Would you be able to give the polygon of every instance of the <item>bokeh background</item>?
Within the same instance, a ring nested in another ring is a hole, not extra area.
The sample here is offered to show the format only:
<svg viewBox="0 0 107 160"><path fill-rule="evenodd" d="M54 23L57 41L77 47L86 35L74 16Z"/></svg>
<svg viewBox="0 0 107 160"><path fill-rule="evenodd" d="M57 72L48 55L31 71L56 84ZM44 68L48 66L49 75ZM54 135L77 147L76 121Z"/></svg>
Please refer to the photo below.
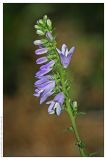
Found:
<svg viewBox="0 0 107 160"><path fill-rule="evenodd" d="M3 77L4 85L3 83L4 93L4 107L3 111L4 115L3 128L4 126L3 139L3 155L6 156L79 156L79 152L75 146L75 142L72 133L66 132L66 128L70 126L69 118L67 117L66 113L62 113L60 117L53 115L48 115L47 110L48 106L44 104L40 106L38 98L33 97L34 89L34 81L35 83L34 73L38 70L38 66L35 63L36 57L34 53L36 48L33 44L33 40L38 39L34 26L37 20L45 14L49 16L55 26L56 36L59 49L64 42L70 47L75 44L76 50L69 68L68 76L71 81L72 90L71 91L71 98L78 101L80 111L87 112L88 115L78 118L78 125L81 137L83 138L86 143L89 152L97 152L95 156L104 156L103 149L104 145L103 126L103 89L104 73L103 69L104 53L104 3L94 4L54 4L17 4L7 3L3 5L3 12L4 16L3 21L3 34L4 48L3 65L4 73Z"/></svg>

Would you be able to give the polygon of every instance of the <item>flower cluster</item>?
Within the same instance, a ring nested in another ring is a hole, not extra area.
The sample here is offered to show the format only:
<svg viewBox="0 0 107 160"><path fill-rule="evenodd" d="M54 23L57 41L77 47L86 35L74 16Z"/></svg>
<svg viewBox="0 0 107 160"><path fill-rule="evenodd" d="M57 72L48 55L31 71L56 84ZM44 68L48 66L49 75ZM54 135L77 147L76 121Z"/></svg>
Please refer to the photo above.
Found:
<svg viewBox="0 0 107 160"><path fill-rule="evenodd" d="M35 39L34 44L38 46L38 48L35 52L35 54L39 56L44 55L36 60L36 64L42 64L42 65L37 73L36 71L35 78L36 76L37 80L34 84L35 86L35 91L34 96L39 97L40 97L40 104L41 104L47 100L47 98L54 94L55 96L53 99L53 100L46 102L46 104L50 104L48 109L48 113L51 114L61 115L60 114L62 110L62 107L64 103L65 95L62 85L61 80L61 75L63 71L67 68L69 64L73 53L74 53L75 49L74 45L68 52L68 49L66 45L64 44L63 43L62 48L60 51L57 47L56 49L56 43L55 38L52 33L53 32L52 23L50 19L48 19L46 15L43 18L38 21L37 20L37 25L35 25L35 27L37 30L37 32L36 32L39 36L43 36L44 38L40 40L36 40Z"/></svg>

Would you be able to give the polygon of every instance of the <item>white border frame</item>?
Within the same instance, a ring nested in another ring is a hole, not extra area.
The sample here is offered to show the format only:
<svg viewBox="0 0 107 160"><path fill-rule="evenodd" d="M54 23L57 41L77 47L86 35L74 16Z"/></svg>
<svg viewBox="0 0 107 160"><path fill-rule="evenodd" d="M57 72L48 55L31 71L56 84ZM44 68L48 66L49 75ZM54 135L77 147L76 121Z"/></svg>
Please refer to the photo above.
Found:
<svg viewBox="0 0 107 160"><path fill-rule="evenodd" d="M106 2L107 0L87 0L89 1L83 0L84 1L78 0L62 0L64 1L60 0L51 0L51 2L48 0L29 0L23 0L25 1L19 0L1 0L0 5L0 104L0 110L1 124L0 128L1 132L0 131L1 135L0 137L3 137L2 133L3 129L3 118L2 120L3 114L3 3L35 3L104 3L104 28L107 28L107 19L106 21L107 13L107 4ZM105 135L107 135L107 126L106 128L107 118L106 114L107 112L107 43L107 31L104 29L104 63L104 107L105 105L104 110L104 135ZM26 159L30 159L30 160L35 158L40 159L44 159L44 160L56 158L54 159L58 160L56 159L61 160L66 158L69 159L80 159L83 157L14 157L13 156L14 160L21 158ZM93 158L97 160L107 159L107 150L106 152L107 144L107 137L105 136L104 139L104 157L84 157L84 159L91 158L89 159L93 159ZM1 153L0 152L1 156L0 159L10 159L13 157L2 157L3 155L3 138L0 145L0 149Z"/></svg>

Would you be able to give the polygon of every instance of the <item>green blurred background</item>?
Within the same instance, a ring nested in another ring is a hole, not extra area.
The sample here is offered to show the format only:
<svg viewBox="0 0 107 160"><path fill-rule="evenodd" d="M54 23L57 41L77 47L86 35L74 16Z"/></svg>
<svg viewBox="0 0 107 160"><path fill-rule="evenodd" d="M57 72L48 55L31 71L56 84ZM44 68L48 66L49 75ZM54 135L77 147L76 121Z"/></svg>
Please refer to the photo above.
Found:
<svg viewBox="0 0 107 160"><path fill-rule="evenodd" d="M78 150L75 146L74 138L72 134L65 131L66 127L69 127L70 123L66 113L62 113L60 117L57 117L53 115L48 115L47 110L48 106L44 104L40 106L38 98L33 97L34 89L34 80L35 82L34 73L38 70L38 66L35 63L36 57L34 53L36 48L33 44L33 40L38 39L34 26L37 20L45 14L47 14L55 26L56 36L59 49L64 42L70 47L75 44L76 50L69 68L68 76L71 81L71 98L78 101L79 105L79 110L87 112L86 116L78 118L78 125L81 137L83 138L87 145L88 150L91 152L97 152L96 156L104 156L103 149L104 142L103 129L103 89L104 73L103 69L104 55L104 3L88 4L80 3L58 4L20 4L5 3L3 6L3 12L4 16L3 21L3 35L4 47L3 66L4 72L3 76L4 102L4 119L3 147L4 151L3 152L4 156L79 156Z"/></svg>

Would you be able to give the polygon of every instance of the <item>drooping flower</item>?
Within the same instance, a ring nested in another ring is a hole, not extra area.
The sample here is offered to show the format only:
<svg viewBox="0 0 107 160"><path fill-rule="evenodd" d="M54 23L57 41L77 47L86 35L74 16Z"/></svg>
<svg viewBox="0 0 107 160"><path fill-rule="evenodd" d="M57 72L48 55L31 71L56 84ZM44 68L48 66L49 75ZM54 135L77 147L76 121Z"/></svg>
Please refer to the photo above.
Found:
<svg viewBox="0 0 107 160"><path fill-rule="evenodd" d="M64 103L64 94L65 93L61 92L57 94L53 100L46 103L46 104L50 104L50 105L48 109L48 113L51 114L55 114L55 113L59 116L61 112L63 103Z"/></svg>
<svg viewBox="0 0 107 160"><path fill-rule="evenodd" d="M44 83L50 80L52 80L52 76L48 75L44 76L42 76L38 79L40 80L38 80L33 84L38 85Z"/></svg>
<svg viewBox="0 0 107 160"><path fill-rule="evenodd" d="M48 73L53 69L51 68L46 68L48 69L40 70L36 73L36 77L38 78L38 77L46 75Z"/></svg>
<svg viewBox="0 0 107 160"><path fill-rule="evenodd" d="M59 54L60 54L61 62L64 68L67 68L71 60L71 58L75 50L75 49L74 45L68 52L68 49L66 45L64 44L63 44L61 49L60 51L57 47L56 49Z"/></svg>
<svg viewBox="0 0 107 160"><path fill-rule="evenodd" d="M48 78L46 82L46 80L43 76L41 79L42 79L41 82L39 81L41 83L36 83L35 81L35 87L36 87L34 96L39 97L40 97L40 105L42 103L50 96L54 93L53 89L55 88L55 81L53 80L49 80Z"/></svg>
<svg viewBox="0 0 107 160"><path fill-rule="evenodd" d="M40 48L36 50L35 53L37 55L39 55L44 54L48 52L48 49L46 48Z"/></svg>
<svg viewBox="0 0 107 160"><path fill-rule="evenodd" d="M56 63L54 62L56 61L52 60L46 64L41 66L40 69L44 70L45 69L52 67L54 67L52 66Z"/></svg>
<svg viewBox="0 0 107 160"><path fill-rule="evenodd" d="M53 66L55 63L55 61L53 60L48 63L40 67L40 70L36 73L36 77L38 77L43 76L51 71Z"/></svg>
<svg viewBox="0 0 107 160"><path fill-rule="evenodd" d="M36 61L37 64L41 64L47 62L48 61L47 57L40 57L42 58L38 58Z"/></svg>

